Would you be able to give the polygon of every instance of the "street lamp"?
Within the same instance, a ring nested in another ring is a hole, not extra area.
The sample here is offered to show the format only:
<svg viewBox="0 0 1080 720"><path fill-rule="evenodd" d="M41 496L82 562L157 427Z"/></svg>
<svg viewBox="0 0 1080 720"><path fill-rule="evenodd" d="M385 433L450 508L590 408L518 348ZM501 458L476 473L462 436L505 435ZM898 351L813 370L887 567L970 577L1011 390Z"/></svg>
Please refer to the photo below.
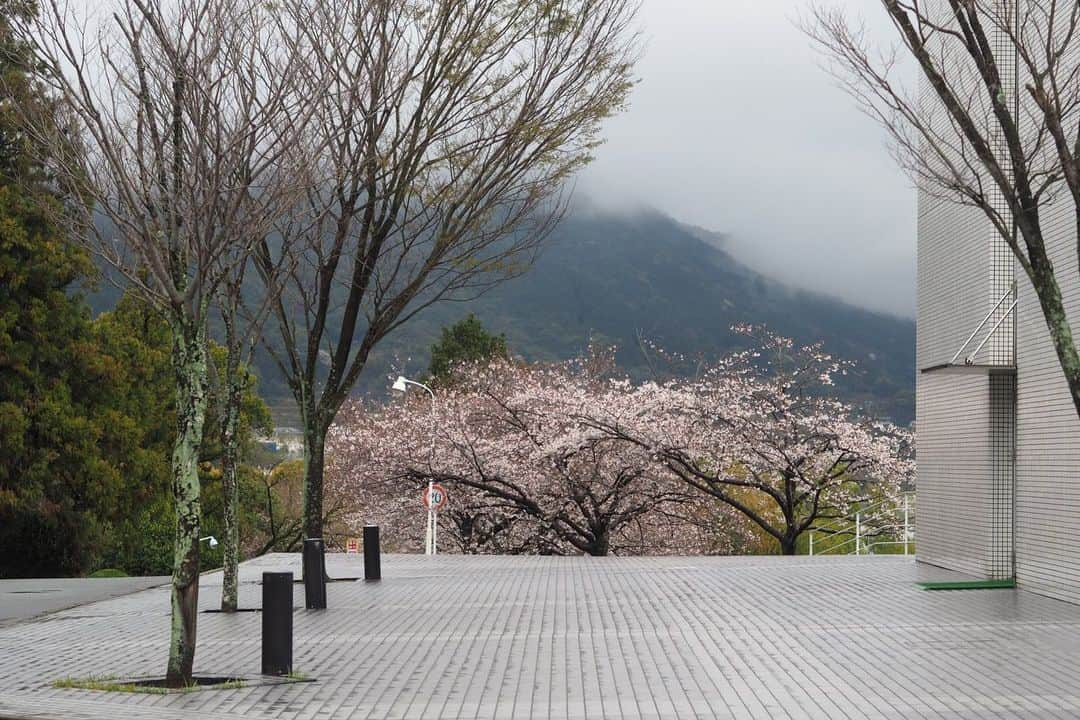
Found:
<svg viewBox="0 0 1080 720"><path fill-rule="evenodd" d="M205 536L207 537L200 538L200 542L208 541L209 548L213 549L217 547L219 543L217 539L213 536Z"/></svg>
<svg viewBox="0 0 1080 720"><path fill-rule="evenodd" d="M403 392L407 391L408 385L413 385L424 389L430 396L434 404L435 399L435 395L430 387L423 383L411 380L402 376L398 376L397 380L392 384L392 389L396 391Z"/></svg>
<svg viewBox="0 0 1080 720"><path fill-rule="evenodd" d="M429 477L427 496L428 512L425 541L425 555L437 555L437 512L432 506L431 500L434 484L434 479ZM411 380L403 376L399 376L392 385L392 389L399 392L406 392L409 385L420 387L428 393L432 401L431 408L432 415L435 410L435 395L431 388L423 383ZM432 427L431 453L434 449L434 427Z"/></svg>

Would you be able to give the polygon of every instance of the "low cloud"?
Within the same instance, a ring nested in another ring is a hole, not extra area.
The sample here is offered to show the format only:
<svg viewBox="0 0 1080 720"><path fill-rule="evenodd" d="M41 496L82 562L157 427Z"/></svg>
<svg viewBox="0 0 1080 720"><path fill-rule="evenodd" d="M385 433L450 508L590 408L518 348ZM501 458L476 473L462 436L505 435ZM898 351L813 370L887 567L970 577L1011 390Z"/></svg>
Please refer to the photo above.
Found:
<svg viewBox="0 0 1080 720"><path fill-rule="evenodd" d="M656 207L684 221L731 235L731 250L745 262L775 277L873 309L909 316L914 315L915 193L888 153L884 132L855 108L854 103L820 67L821 59L793 22L806 8L806 0L645 0L640 18L648 48L638 70L641 78L629 111L607 123L607 140L578 186L603 205ZM877 0L833 0L865 18L870 35L889 45L892 30Z"/></svg>

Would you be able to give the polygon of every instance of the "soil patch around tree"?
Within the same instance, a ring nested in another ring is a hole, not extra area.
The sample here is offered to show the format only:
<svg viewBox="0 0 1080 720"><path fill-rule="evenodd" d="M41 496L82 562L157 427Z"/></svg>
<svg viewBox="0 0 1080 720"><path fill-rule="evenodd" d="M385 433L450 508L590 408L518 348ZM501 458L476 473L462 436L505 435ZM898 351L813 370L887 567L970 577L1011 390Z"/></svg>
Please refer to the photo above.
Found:
<svg viewBox="0 0 1080 720"><path fill-rule="evenodd" d="M83 678L62 678L54 681L51 686L58 689L76 689L126 693L159 694L180 694L208 690L226 690L260 686L310 682L315 680L300 672L294 672L284 676L209 676L205 675L193 676L190 684L182 687L168 687L164 677L156 676L121 677L113 676L94 676Z"/></svg>

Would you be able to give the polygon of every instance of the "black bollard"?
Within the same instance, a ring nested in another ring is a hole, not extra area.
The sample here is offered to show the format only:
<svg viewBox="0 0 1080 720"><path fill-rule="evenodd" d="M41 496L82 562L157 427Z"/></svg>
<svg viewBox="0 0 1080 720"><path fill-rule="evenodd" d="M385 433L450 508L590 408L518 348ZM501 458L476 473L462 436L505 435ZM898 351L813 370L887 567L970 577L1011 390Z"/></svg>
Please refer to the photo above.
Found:
<svg viewBox="0 0 1080 720"><path fill-rule="evenodd" d="M326 587L325 552L324 541L320 538L310 538L304 540L303 553L303 570L305 590L305 604L307 609L323 609L327 608Z"/></svg>
<svg viewBox="0 0 1080 720"><path fill-rule="evenodd" d="M381 567L379 533L379 526L369 525L363 528L363 544L365 579L367 581L377 581L381 579Z"/></svg>
<svg viewBox="0 0 1080 720"><path fill-rule="evenodd" d="M292 673L292 655L293 623L292 610L293 588L293 572L264 572L262 584L262 674L280 676Z"/></svg>

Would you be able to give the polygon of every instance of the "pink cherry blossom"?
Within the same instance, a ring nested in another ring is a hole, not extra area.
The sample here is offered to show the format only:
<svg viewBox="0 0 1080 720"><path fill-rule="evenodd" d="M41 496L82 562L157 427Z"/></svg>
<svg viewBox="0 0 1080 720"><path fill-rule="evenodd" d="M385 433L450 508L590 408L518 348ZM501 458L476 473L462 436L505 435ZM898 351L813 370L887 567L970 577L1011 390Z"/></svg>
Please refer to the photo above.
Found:
<svg viewBox="0 0 1080 720"><path fill-rule="evenodd" d="M388 550L419 551L425 519L420 497L430 478L449 488L450 502L439 517L441 548L470 553L696 554L742 552L769 537L785 552L793 552L799 536L819 523L846 514L867 501L893 500L912 476L912 437L906 430L860 417L853 407L829 397L833 379L849 367L814 346L797 347L792 341L746 325L735 329L754 341L753 349L733 353L701 368L696 377L634 383L616 370L613 348L595 348L584 357L560 364L529 364L505 361L459 368L453 383L438 388L434 404L421 393L381 406L356 401L344 408L328 442L328 477L335 495L352 499L352 522L381 524ZM684 359L650 346L650 350L672 362Z"/></svg>

